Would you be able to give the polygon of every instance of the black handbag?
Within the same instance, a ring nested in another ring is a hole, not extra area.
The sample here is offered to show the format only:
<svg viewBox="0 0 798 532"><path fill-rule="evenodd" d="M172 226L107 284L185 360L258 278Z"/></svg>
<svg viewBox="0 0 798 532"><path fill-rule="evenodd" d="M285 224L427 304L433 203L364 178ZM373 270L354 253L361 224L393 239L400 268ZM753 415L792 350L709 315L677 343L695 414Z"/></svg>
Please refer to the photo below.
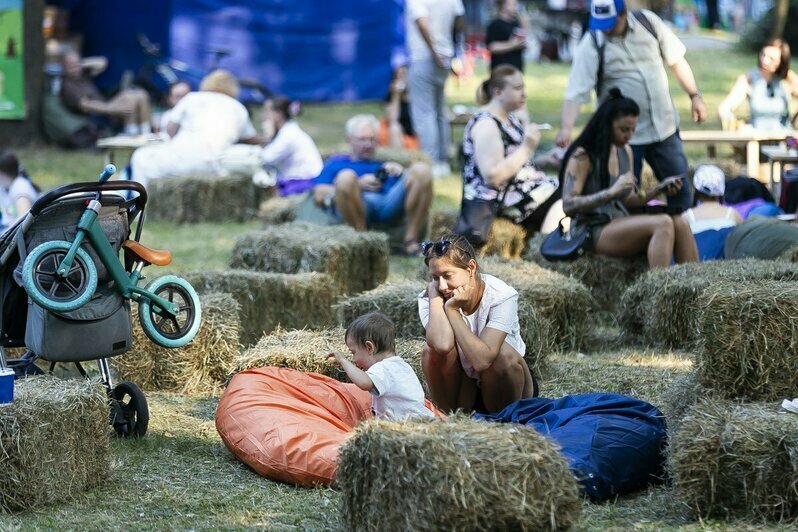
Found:
<svg viewBox="0 0 798 532"><path fill-rule="evenodd" d="M463 198L459 215L454 228L454 233L464 236L475 248L479 248L486 243L492 227L493 222L497 215L499 210L500 200L471 199L469 200Z"/></svg>
<svg viewBox="0 0 798 532"><path fill-rule="evenodd" d="M544 258L551 261L569 261L578 258L591 249L592 245L591 231L589 226L582 226L578 231L565 231L562 224L563 220L560 220L558 227L545 238L540 247L540 251Z"/></svg>

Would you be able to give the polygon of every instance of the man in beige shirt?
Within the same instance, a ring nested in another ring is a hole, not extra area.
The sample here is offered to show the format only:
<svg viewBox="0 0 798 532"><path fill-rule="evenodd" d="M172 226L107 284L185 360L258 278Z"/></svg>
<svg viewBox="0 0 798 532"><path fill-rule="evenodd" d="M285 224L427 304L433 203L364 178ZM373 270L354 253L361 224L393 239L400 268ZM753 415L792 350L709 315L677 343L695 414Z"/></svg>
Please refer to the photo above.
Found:
<svg viewBox="0 0 798 532"><path fill-rule="evenodd" d="M623 0L593 0L591 5L590 32L586 33L576 48L561 113L561 128L557 138L558 145L565 148L571 141L572 129L580 110L580 105L590 101L591 92L595 90L600 102L614 86L638 103L641 111L636 131L631 140L634 156L634 172L639 182L643 158L649 163L659 181L671 176L683 175L684 183L679 193L668 198L668 204L683 210L691 206L692 194L686 178L688 167L679 133L679 118L668 89L667 65L691 101L693 121L700 122L706 120L707 110L697 86L691 69L684 56L686 48L661 19L650 11L629 12Z"/></svg>

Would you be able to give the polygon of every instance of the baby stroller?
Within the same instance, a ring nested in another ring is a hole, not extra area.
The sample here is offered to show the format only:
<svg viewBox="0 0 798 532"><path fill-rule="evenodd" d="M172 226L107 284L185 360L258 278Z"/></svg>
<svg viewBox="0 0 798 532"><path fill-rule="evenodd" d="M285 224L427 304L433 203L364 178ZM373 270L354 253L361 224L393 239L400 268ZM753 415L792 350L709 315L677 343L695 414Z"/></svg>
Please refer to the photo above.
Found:
<svg viewBox="0 0 798 532"><path fill-rule="evenodd" d="M108 392L111 406L110 421L119 436L142 436L146 433L149 417L146 398L138 386L126 380L114 386L107 358L128 352L132 345L131 300L139 303L139 318L146 336L163 347L181 347L192 340L200 326L201 310L196 292L186 280L170 275L155 279L146 289L138 287L143 267L150 264L168 265L172 253L148 248L140 244L147 194L142 184L128 181L106 181L116 170L109 164L97 182L66 185L53 190L39 198L25 217L0 236L0 367L5 366L4 348L26 347L22 358L7 361L18 377L43 372L34 362L38 359L49 362L51 373L58 362L72 362L84 377L89 377L80 362L97 360L102 381ZM129 240L130 226L138 218L135 240ZM135 197L127 200L120 192L132 192ZM119 251L124 249L124 261L120 261Z"/></svg>

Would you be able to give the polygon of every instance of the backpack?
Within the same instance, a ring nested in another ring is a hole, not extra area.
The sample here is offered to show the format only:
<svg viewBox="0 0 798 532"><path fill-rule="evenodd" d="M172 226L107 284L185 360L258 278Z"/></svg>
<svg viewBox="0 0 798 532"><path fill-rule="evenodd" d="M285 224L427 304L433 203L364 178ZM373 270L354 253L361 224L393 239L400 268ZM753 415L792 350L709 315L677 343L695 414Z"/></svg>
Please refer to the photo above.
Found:
<svg viewBox="0 0 798 532"><path fill-rule="evenodd" d="M590 34L594 44L598 52L599 60L597 72L596 83L595 89L597 97L600 93L603 80L604 60L604 53L605 41L603 38L600 44L597 30L590 30ZM658 36L649 18L640 10L631 10L632 16L658 41ZM660 46L660 54L662 52Z"/></svg>

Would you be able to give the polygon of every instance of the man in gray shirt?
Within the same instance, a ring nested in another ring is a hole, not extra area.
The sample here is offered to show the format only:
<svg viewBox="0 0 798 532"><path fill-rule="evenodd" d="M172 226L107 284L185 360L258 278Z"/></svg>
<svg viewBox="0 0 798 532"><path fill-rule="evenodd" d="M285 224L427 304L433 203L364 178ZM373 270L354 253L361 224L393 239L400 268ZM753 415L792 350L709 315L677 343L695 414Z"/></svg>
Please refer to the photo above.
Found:
<svg viewBox="0 0 798 532"><path fill-rule="evenodd" d="M693 121L702 122L707 118L707 108L697 87L693 73L684 56L687 49L661 19L649 10L629 12L623 0L593 0L589 27L591 31L585 34L575 51L561 114L561 128L557 138L557 144L565 148L571 141L572 129L580 111L580 104L590 102L591 91L595 90L600 102L614 86L638 103L641 111L636 131L630 142L634 155L634 172L639 182L643 159L649 163L659 181L671 176L682 175L684 180L680 192L668 198L668 205L684 209L690 208L692 201L692 194L686 177L688 168L679 132L679 118L669 92L666 66L670 69L679 84L690 97Z"/></svg>

